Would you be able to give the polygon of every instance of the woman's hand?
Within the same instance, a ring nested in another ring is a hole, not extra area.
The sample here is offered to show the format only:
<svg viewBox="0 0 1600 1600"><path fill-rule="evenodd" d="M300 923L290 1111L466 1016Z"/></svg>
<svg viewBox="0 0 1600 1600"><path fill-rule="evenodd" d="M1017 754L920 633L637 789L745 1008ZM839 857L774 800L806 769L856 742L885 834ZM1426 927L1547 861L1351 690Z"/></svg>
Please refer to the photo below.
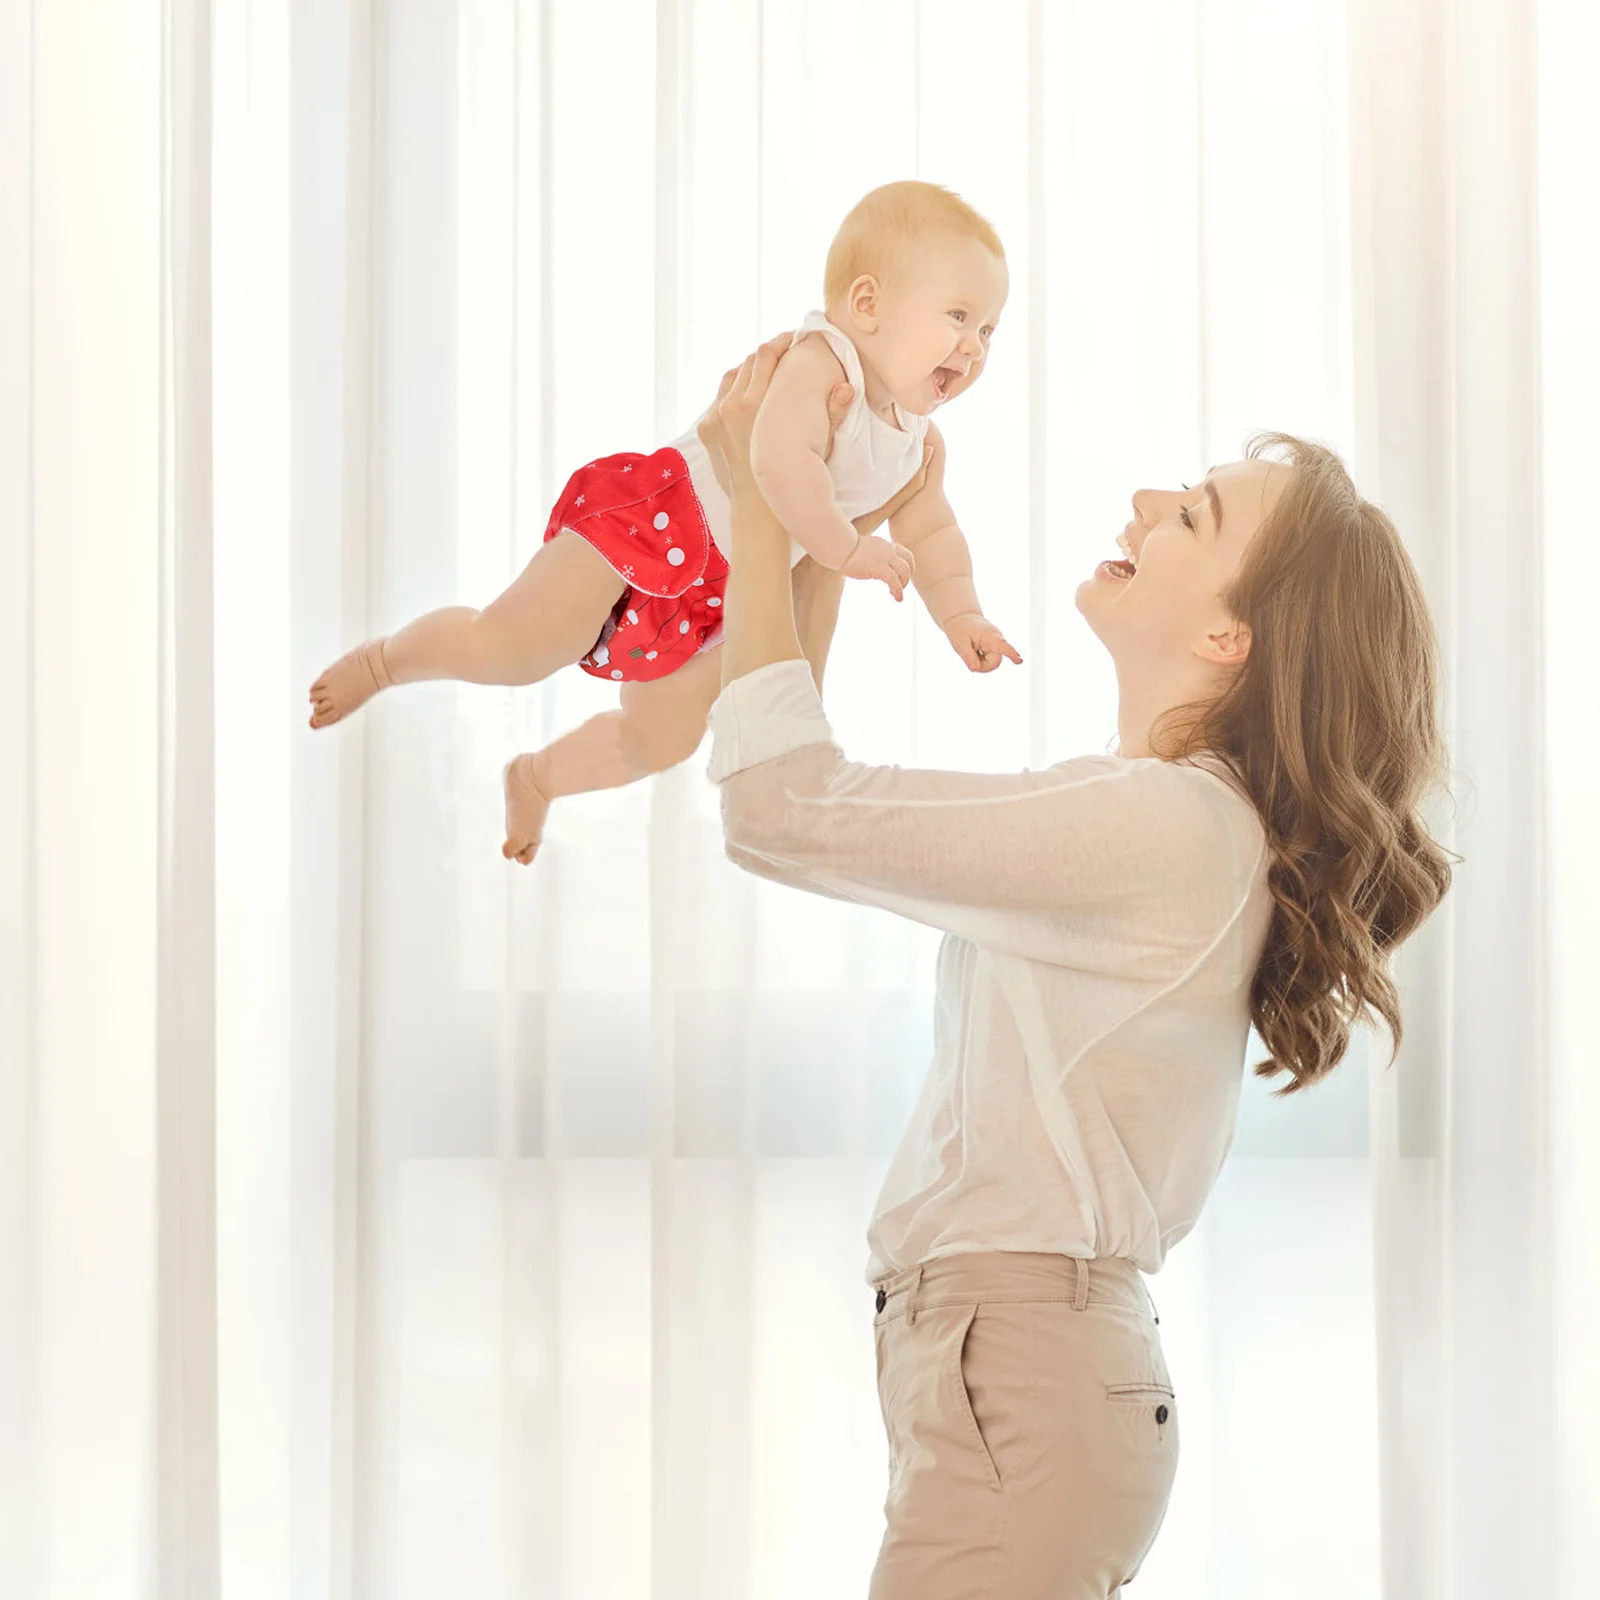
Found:
<svg viewBox="0 0 1600 1600"><path fill-rule="evenodd" d="M708 454L717 481L730 498L756 487L750 465L750 442L754 422L779 358L793 340L793 331L783 332L759 346L739 367L724 373L715 401L697 424L697 433Z"/></svg>

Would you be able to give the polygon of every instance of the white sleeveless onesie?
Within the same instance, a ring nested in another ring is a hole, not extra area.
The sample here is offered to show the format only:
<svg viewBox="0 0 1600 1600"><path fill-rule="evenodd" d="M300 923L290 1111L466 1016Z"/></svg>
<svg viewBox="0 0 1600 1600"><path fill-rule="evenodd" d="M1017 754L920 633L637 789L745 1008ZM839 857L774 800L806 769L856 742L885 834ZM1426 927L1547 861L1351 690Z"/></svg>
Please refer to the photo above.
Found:
<svg viewBox="0 0 1600 1600"><path fill-rule="evenodd" d="M806 315L795 335L814 332L822 336L840 360L855 394L849 410L837 427L827 466L833 482L836 502L844 517L851 520L882 505L920 471L929 419L892 404L896 423L890 423L867 405L861 360L852 341L818 309ZM694 426L670 445L682 454L689 467L691 483L704 508L712 539L726 559L731 552L730 503L717 480ZM808 552L791 535L790 568ZM720 626L701 646L707 650L720 640Z"/></svg>

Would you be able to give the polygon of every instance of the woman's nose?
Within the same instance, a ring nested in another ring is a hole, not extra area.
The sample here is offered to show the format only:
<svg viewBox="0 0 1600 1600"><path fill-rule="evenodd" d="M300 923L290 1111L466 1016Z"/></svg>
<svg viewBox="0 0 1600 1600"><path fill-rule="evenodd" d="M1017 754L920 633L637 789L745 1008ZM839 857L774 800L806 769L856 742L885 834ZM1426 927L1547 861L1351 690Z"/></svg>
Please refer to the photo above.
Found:
<svg viewBox="0 0 1600 1600"><path fill-rule="evenodd" d="M1132 495L1132 506L1135 516L1142 522L1148 523L1153 520L1150 514L1155 497L1155 492L1147 489L1141 489Z"/></svg>

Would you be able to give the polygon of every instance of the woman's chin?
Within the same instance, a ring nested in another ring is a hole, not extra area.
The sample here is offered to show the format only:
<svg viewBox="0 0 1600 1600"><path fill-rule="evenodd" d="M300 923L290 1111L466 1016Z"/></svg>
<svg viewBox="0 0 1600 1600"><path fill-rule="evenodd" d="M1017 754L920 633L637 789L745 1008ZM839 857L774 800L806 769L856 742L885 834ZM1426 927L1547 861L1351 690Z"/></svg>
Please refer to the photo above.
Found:
<svg viewBox="0 0 1600 1600"><path fill-rule="evenodd" d="M1108 613L1107 602L1111 597L1104 592L1108 586L1104 580L1091 577L1079 583L1074 596L1076 608L1101 644L1109 650L1111 646L1111 639L1108 631L1114 619L1114 611Z"/></svg>

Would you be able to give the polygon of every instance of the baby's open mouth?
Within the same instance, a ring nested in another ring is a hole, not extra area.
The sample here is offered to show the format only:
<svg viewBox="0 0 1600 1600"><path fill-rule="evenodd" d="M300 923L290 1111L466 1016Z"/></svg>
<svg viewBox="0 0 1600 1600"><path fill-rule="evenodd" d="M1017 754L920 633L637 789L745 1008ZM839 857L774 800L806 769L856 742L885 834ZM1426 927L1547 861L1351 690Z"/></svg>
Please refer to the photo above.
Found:
<svg viewBox="0 0 1600 1600"><path fill-rule="evenodd" d="M941 398L946 396L955 382L964 375L955 369L940 365L935 369L932 378L935 389Z"/></svg>

